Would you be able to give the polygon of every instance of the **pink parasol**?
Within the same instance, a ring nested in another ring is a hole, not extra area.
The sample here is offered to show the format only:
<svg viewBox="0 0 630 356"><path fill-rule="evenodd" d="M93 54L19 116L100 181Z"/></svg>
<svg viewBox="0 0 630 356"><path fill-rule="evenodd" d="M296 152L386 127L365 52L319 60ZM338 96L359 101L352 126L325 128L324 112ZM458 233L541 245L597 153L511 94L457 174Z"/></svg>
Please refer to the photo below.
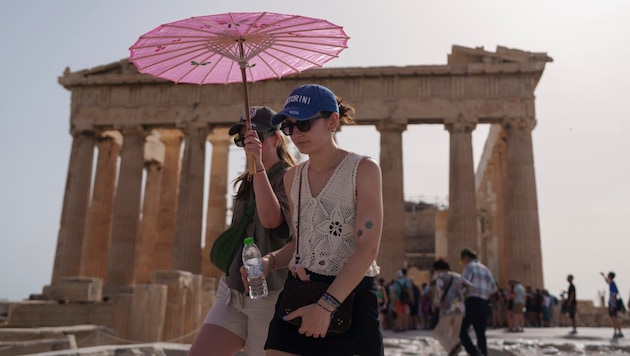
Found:
<svg viewBox="0 0 630 356"><path fill-rule="evenodd" d="M324 20L300 16L265 12L254 13L229 13L195 17L161 25L141 36L135 44L130 47L130 60L140 72L179 83L202 84L221 84L243 82L244 102L247 130L251 129L247 83L273 78L280 78L287 75L318 67L337 57L340 52L346 48L348 37L341 27ZM249 161L249 172L253 174L252 162Z"/></svg>

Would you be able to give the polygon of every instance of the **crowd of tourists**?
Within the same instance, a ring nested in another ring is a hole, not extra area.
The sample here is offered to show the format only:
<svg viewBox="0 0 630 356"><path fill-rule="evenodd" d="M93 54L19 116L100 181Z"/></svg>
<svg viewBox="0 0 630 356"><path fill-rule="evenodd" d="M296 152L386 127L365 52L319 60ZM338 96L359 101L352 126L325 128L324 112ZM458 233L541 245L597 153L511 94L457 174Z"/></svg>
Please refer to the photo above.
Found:
<svg viewBox="0 0 630 356"><path fill-rule="evenodd" d="M557 296L551 293L547 289L524 286L517 277L509 279L506 286L497 289L489 296L486 326L492 328L503 328L508 332L523 332L525 327L570 327L569 335L577 335L577 299L576 288L573 282L574 276L569 274L566 279L569 286ZM436 262L433 271L433 278L430 282L419 285L411 278L407 277L406 269L399 270L394 278L387 284L382 277L379 281L379 302L381 310L382 329L390 329L396 332L420 329L431 330L435 329L440 319L440 310L444 289L438 285L441 269L435 268L441 262ZM607 274L600 273L609 287L608 299L606 303L614 332L612 338L620 338L624 337L620 327L619 314L626 312L626 307L619 295L614 271ZM630 309L630 300L626 306Z"/></svg>

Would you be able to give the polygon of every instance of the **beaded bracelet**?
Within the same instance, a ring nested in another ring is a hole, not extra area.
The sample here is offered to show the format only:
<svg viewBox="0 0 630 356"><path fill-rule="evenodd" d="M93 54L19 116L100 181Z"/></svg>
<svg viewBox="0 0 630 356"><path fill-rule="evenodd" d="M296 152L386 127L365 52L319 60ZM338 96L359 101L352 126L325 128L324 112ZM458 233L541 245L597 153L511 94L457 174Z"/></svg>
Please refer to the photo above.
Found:
<svg viewBox="0 0 630 356"><path fill-rule="evenodd" d="M321 298L327 303L334 307L336 309L340 307L341 305L341 304L335 297L331 295L327 292L325 292L322 296Z"/></svg>
<svg viewBox="0 0 630 356"><path fill-rule="evenodd" d="M326 311L330 313L332 313L336 310L330 310L325 307L317 302L316 304L321 308Z"/></svg>

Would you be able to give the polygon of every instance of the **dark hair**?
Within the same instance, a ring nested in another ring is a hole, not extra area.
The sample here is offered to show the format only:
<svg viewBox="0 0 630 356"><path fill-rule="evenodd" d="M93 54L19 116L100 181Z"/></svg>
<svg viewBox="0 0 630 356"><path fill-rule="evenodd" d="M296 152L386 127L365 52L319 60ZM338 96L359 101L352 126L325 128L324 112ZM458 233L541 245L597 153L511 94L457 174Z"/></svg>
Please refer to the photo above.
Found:
<svg viewBox="0 0 630 356"><path fill-rule="evenodd" d="M611 271L611 272L608 273L608 278L610 279L614 279L616 275L615 273Z"/></svg>
<svg viewBox="0 0 630 356"><path fill-rule="evenodd" d="M469 248L466 248L461 251L460 256L461 258L468 257L469 257L474 260L475 259L477 259L477 253L473 250Z"/></svg>
<svg viewBox="0 0 630 356"><path fill-rule="evenodd" d="M355 113L355 109L351 106L343 103L344 99L335 95L339 109L339 124L336 129L338 131L341 125L355 124L355 120L349 114ZM333 112L323 111L320 113L325 117L329 117Z"/></svg>
<svg viewBox="0 0 630 356"><path fill-rule="evenodd" d="M433 269L435 270L446 271L450 271L450 264L445 260L441 258L440 258L433 263Z"/></svg>

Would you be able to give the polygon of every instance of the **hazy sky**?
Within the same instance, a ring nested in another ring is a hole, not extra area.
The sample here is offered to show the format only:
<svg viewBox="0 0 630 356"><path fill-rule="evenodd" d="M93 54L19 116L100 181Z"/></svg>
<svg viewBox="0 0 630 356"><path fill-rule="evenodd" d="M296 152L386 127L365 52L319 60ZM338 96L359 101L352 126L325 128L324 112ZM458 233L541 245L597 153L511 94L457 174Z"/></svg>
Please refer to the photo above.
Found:
<svg viewBox="0 0 630 356"><path fill-rule="evenodd" d="M128 58L128 49L142 34L163 23L190 17L228 12L269 11L323 18L344 27L350 38L347 49L325 67L370 66L445 65L452 46L481 47L494 52L497 45L535 52L545 52L554 59L546 68L535 92L538 124L533 135L544 268L545 287L555 294L566 287L566 274L574 273L579 299L591 299L606 287L598 272L615 271L622 296L627 299L630 288L630 242L630 161L626 156L630 151L630 112L628 84L630 77L630 1L617 1L537 0L521 1L459 0L366 2L362 1L298 1L102 0L25 0L0 2L0 28L4 34L0 54L0 66L5 83L0 88L0 299L20 300L41 291L51 277L70 150L69 119L70 93L56 82L67 66L75 72ZM440 126L409 126L403 136L405 196L412 197L446 198L448 191L448 133ZM379 157L378 135L372 127L346 129L338 136L342 147ZM488 128L480 124L474 135L474 156L478 161ZM233 173L242 168L241 151L232 152L230 168Z"/></svg>

